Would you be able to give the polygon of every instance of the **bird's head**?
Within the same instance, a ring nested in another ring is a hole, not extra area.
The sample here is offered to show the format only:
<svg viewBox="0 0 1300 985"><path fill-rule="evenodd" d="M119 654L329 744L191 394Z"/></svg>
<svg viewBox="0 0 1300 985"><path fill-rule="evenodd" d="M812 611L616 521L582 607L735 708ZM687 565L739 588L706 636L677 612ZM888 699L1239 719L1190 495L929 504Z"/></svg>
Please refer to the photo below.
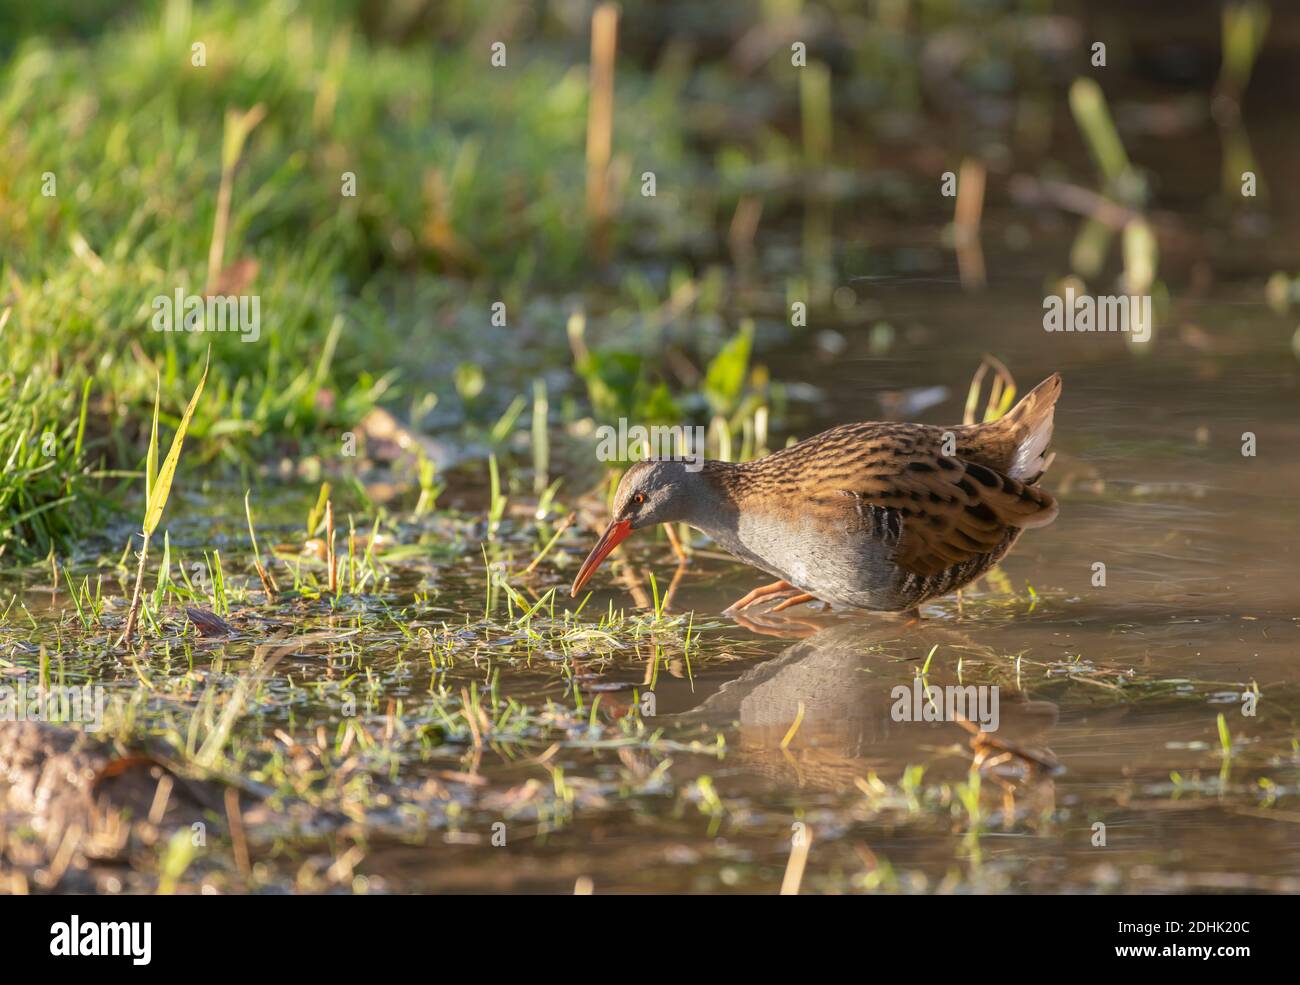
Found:
<svg viewBox="0 0 1300 985"><path fill-rule="evenodd" d="M615 493L612 520L582 565L572 586L571 595L576 596L602 562L632 531L659 524L689 519L689 514L700 480L700 472L689 468L690 462L677 460L655 460L634 463L623 476Z"/></svg>

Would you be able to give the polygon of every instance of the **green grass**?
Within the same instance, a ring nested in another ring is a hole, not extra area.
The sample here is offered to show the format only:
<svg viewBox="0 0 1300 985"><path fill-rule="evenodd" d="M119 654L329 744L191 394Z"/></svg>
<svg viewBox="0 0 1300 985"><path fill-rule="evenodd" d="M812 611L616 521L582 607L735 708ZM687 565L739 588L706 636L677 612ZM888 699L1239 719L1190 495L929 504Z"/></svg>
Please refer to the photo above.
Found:
<svg viewBox="0 0 1300 985"><path fill-rule="evenodd" d="M90 482L86 467L85 428L90 386L88 381L79 389L68 384L29 376L25 380L6 372L0 380L7 399L0 402L0 455L4 455L4 467L0 474L0 557L44 557L55 547L83 534L103 512L95 508L94 499L85 495Z"/></svg>
<svg viewBox="0 0 1300 985"><path fill-rule="evenodd" d="M100 30L42 36L52 25L39 19L18 21L0 57L0 262L0 351L12 397L0 414L0 444L30 459L35 436L76 426L81 384L93 378L88 445L61 449L40 481L0 485L0 534L13 554L36 558L88 526L84 508L57 521L32 512L81 493L90 448L116 468L136 468L145 447L155 376L162 378L163 406L180 406L197 383L205 347L213 345L209 389L192 425L196 460L251 460L285 447L331 448L376 403L436 372L448 337L475 323L489 296L518 302L527 284L578 278L586 263L586 230L572 192L583 180L587 90L582 52L519 44L496 75L483 54L465 45L395 45L366 38L339 4L257 5L173 1L138 4ZM255 261L257 276L242 290L261 298L261 339L250 343L233 334L151 331L153 297L203 293L219 210L227 113L263 107L230 173L229 218L220 267ZM621 151L669 165L679 154L671 100L629 70L620 75L618 135ZM401 381L392 354L399 347L417 357ZM615 237L624 236L635 218L628 211L616 220ZM191 64L194 42L205 44L206 65ZM355 175L356 197L343 195L344 173ZM445 17L463 17L467 8L457 5Z"/></svg>

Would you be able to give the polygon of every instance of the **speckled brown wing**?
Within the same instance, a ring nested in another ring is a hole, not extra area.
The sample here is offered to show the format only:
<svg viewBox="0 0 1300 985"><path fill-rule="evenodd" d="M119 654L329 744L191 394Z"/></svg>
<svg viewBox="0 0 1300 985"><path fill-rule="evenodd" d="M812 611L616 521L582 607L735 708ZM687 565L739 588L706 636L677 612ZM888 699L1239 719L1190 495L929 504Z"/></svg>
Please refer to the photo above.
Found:
<svg viewBox="0 0 1300 985"><path fill-rule="evenodd" d="M1055 373L1032 390L1003 418L987 423L946 428L907 423L877 422L841 425L733 471L727 478L731 496L759 508L820 516L832 528L845 529L880 509L888 510L885 540L894 543L894 562L910 573L924 577L936 575L964 562L1005 550L1008 530L1038 527L1051 522L1057 514L1056 500L1034 484L1050 464L1054 407L1062 391L1061 377ZM880 529L872 516L871 529Z"/></svg>
<svg viewBox="0 0 1300 985"><path fill-rule="evenodd" d="M942 430L918 425L877 424L847 427L857 440L840 443L850 435L829 433L822 452L838 448L820 477L804 474L815 510L833 512L852 509L861 514L868 505L894 510L902 521L894 559L901 568L921 576L934 575L954 565L994 551L1002 543L1010 527L1035 528L1051 522L1057 514L1057 503L1047 492L962 457L943 455Z"/></svg>

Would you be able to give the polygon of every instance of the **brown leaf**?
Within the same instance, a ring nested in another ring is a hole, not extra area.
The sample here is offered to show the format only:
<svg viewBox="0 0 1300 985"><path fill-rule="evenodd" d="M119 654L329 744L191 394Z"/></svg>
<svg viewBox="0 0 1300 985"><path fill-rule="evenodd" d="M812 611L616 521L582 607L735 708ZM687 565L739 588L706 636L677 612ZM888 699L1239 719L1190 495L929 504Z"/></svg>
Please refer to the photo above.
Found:
<svg viewBox="0 0 1300 985"><path fill-rule="evenodd" d="M194 607L186 607L186 614L195 627L200 636L207 637L228 636L234 632L233 627L223 619L210 611Z"/></svg>

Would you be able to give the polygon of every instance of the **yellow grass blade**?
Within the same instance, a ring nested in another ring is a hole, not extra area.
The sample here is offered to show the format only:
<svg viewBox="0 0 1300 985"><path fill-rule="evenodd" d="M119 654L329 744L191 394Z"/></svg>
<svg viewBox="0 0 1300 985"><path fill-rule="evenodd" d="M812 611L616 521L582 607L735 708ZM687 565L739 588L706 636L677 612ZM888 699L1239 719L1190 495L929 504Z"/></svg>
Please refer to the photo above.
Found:
<svg viewBox="0 0 1300 985"><path fill-rule="evenodd" d="M179 459L184 438L204 387L210 363L210 347L202 376L179 424L167 456L163 463L150 492L143 527L143 532L146 538L152 534L159 524L174 478Z"/></svg>

